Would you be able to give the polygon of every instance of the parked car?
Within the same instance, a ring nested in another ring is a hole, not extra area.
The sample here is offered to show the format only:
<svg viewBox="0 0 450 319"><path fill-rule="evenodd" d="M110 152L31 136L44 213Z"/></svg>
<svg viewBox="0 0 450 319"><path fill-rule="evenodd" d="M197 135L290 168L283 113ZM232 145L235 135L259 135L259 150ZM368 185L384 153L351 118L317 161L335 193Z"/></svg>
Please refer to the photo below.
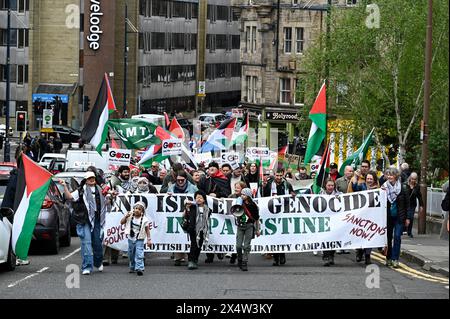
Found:
<svg viewBox="0 0 450 319"><path fill-rule="evenodd" d="M202 126L202 130L207 128L212 124L216 127L218 127L226 118L227 117L223 114L219 113L204 113L199 116L198 120L200 121Z"/></svg>
<svg viewBox="0 0 450 319"><path fill-rule="evenodd" d="M1 208L0 211L0 269L10 271L15 269L16 263L16 257L13 251L11 241L12 235L12 218L14 214L13 210L9 208Z"/></svg>
<svg viewBox="0 0 450 319"><path fill-rule="evenodd" d="M75 129L67 126L53 125L53 133L49 133L49 136L56 136L57 132L60 137L62 142L65 143L78 143L81 138L81 131Z"/></svg>
<svg viewBox="0 0 450 319"><path fill-rule="evenodd" d="M10 177L10 173L15 167L16 169L16 163L10 162L0 162L0 185L7 185L8 182Z"/></svg>
<svg viewBox="0 0 450 319"><path fill-rule="evenodd" d="M48 171L54 175L65 171L66 161L66 159L64 158L55 158L53 159L52 159L48 167Z"/></svg>
<svg viewBox="0 0 450 319"><path fill-rule="evenodd" d="M45 153L42 157L38 164L43 167L47 169L48 169L53 159L64 159L65 162L66 155L65 154L51 153Z"/></svg>
<svg viewBox="0 0 450 319"><path fill-rule="evenodd" d="M57 186L59 184L57 179L53 178L50 184L49 189L42 205L37 221L33 234L33 238L32 243L43 242L47 244L48 252L56 255L59 251L60 246L70 246L71 242L70 211L68 203L64 199L63 194Z"/></svg>
<svg viewBox="0 0 450 319"><path fill-rule="evenodd" d="M0 124L0 135L5 136L6 129L6 125L4 124ZM10 125L9 130L9 136L13 136L14 131L12 127Z"/></svg>

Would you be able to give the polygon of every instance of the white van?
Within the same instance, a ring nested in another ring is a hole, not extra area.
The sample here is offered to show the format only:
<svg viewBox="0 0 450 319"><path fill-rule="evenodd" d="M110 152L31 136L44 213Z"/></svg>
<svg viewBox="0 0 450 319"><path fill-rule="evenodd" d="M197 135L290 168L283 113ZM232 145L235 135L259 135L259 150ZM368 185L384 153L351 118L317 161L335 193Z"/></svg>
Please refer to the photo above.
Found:
<svg viewBox="0 0 450 319"><path fill-rule="evenodd" d="M135 119L139 119L156 125L165 128L165 118L163 115L151 114L141 114L137 115L134 115L130 118Z"/></svg>
<svg viewBox="0 0 450 319"><path fill-rule="evenodd" d="M109 168L108 159L108 152L102 152L102 157L96 151L74 150L68 150L66 157L66 171L84 171L90 166L94 166L98 169L102 169L105 172L107 172Z"/></svg>
<svg viewBox="0 0 450 319"><path fill-rule="evenodd" d="M45 153L42 157L38 164L43 167L47 169L48 169L53 159L65 159L67 155L63 154L53 153Z"/></svg>

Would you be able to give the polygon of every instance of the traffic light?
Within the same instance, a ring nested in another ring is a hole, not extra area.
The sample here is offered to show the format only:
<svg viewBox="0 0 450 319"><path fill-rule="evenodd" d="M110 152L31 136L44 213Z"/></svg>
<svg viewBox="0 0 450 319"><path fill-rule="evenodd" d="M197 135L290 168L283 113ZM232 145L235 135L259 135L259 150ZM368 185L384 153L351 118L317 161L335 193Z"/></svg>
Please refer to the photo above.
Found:
<svg viewBox="0 0 450 319"><path fill-rule="evenodd" d="M17 111L16 114L16 131L18 132L22 132L26 131L27 113L26 111Z"/></svg>
<svg viewBox="0 0 450 319"><path fill-rule="evenodd" d="M89 108L90 104L90 101L89 96L84 96L83 103L83 111L89 111L90 107Z"/></svg>

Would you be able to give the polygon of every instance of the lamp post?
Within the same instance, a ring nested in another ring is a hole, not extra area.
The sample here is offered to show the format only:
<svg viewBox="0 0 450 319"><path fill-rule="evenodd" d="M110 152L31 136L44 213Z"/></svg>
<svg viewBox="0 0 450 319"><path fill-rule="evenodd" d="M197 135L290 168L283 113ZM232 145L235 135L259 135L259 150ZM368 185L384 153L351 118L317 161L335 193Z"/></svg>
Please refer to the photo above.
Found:
<svg viewBox="0 0 450 319"><path fill-rule="evenodd" d="M4 157L4 162L10 162L10 144L9 139L10 117L10 55L11 37L10 32L11 34L11 15L10 0L6 0L7 14L7 37L6 60L6 93L5 118L6 116L5 123L5 134Z"/></svg>

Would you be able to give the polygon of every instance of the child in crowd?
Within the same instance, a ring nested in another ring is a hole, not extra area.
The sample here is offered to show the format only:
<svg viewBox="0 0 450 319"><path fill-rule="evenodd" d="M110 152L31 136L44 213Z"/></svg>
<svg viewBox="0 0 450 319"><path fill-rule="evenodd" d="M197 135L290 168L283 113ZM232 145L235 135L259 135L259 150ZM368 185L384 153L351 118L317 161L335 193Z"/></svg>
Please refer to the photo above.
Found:
<svg viewBox="0 0 450 319"><path fill-rule="evenodd" d="M125 228L125 232L128 237L128 252L130 272L131 273L137 272L137 276L142 276L144 269L144 241L147 237L147 245L151 246L151 240L149 228L149 222L145 214L146 206L144 202L140 201L133 206L133 211L126 214L121 220L121 225L126 224Z"/></svg>

